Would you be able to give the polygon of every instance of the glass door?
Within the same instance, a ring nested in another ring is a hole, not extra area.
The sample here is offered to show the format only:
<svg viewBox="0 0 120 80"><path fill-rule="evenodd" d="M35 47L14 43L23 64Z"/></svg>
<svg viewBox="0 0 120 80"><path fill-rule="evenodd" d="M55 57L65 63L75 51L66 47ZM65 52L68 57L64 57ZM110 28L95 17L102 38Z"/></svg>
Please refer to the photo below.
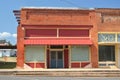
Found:
<svg viewBox="0 0 120 80"><path fill-rule="evenodd" d="M63 64L63 51L50 51L50 68L63 68L64 67Z"/></svg>

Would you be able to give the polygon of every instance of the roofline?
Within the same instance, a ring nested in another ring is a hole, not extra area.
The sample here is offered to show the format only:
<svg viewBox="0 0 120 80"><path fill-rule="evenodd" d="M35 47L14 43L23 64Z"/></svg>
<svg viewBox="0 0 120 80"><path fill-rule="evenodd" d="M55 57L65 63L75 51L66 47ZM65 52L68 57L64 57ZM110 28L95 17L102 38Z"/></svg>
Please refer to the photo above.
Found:
<svg viewBox="0 0 120 80"><path fill-rule="evenodd" d="M84 8L72 7L24 7L20 9L49 9L56 10L54 9L61 10L96 10L93 8Z"/></svg>
<svg viewBox="0 0 120 80"><path fill-rule="evenodd" d="M84 8L70 7L24 7L19 10L13 10L13 12L15 16L18 23L19 24L20 24L21 18L20 19L20 14L21 10L32 10L32 9L36 10L40 9L41 10L60 10L60 11L64 10L62 11L66 10L70 11L70 10L75 11L79 10L78 11L80 10L83 11L95 11L95 9L93 8Z"/></svg>
<svg viewBox="0 0 120 80"><path fill-rule="evenodd" d="M95 10L101 10L99 9L103 10L101 9L106 10L120 10L120 8L95 8Z"/></svg>

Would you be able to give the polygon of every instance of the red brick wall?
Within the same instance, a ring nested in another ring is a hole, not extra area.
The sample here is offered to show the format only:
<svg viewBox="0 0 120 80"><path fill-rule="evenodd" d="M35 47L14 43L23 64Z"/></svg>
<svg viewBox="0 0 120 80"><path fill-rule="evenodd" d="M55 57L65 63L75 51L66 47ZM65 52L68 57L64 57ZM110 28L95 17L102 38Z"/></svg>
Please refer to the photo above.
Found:
<svg viewBox="0 0 120 80"><path fill-rule="evenodd" d="M98 32L119 32L120 30L119 26L120 28L120 9L96 9L97 15L99 17L98 24Z"/></svg>
<svg viewBox="0 0 120 80"><path fill-rule="evenodd" d="M91 28L90 32L92 43L93 41L93 45L91 45L91 61L92 67L97 68L98 66L98 31L96 30L98 30L97 26L97 22L99 18L98 18L94 12L90 14L91 16L91 21L93 25L93 28Z"/></svg>
<svg viewBox="0 0 120 80"><path fill-rule="evenodd" d="M24 31L22 30L22 26L27 25L31 26L31 24L33 29L35 25L40 27L43 25L46 25L48 27L53 27L53 26L57 28L58 26L60 27L61 25L65 26L72 25L77 26L86 25L90 25L94 26L90 29L90 36L93 43L93 45L91 45L91 63L94 68L98 67L98 32L119 32L120 30L120 15L119 17L120 10L114 9L96 9L95 11L93 10L72 10L64 9L66 10L58 9L27 9L23 8L21 11L21 24L20 22L21 28L19 25L18 29L17 46L18 50L17 55L18 55L17 60L17 66L19 67L23 67L24 61L24 42L23 44L24 38ZM40 24L41 26L39 26ZM37 26L36 28L38 28ZM43 26L44 27L46 26Z"/></svg>
<svg viewBox="0 0 120 80"><path fill-rule="evenodd" d="M21 14L21 18L22 16L21 22L22 24L37 25L91 25L90 16L89 17L89 12L93 12L92 11L86 10L60 10L54 9L56 10L50 9L22 9Z"/></svg>
<svg viewBox="0 0 120 80"><path fill-rule="evenodd" d="M23 68L24 66L24 29L23 31L22 27L18 26L17 29L17 67Z"/></svg>
<svg viewBox="0 0 120 80"><path fill-rule="evenodd" d="M93 43L93 45L91 47L91 62L93 67L98 67L98 49L97 36L98 38L97 30L97 26L96 22L97 18L95 13L92 9L91 11L89 10L60 10L54 9L56 10L50 9L22 9L21 12L21 26L28 25L28 26L31 25L33 26L32 29L34 26L35 25L48 25L46 26L51 27L51 25L57 26L57 25L61 26L60 25L64 26L67 25L73 25L77 26L86 25L91 25L93 26L90 30L91 39ZM21 58L18 58L18 65L22 67L23 65L23 63L24 57L22 54L24 53L23 51L24 49L23 40L20 41L19 39L18 44L19 54ZM19 32L19 34L22 36L18 36L18 39L22 37L23 37L23 36L24 31L23 33L21 29ZM19 59L23 59L23 60L19 60ZM21 42L22 44L19 43ZM83 26L82 28L84 28ZM21 44L21 48L20 46ZM22 64L20 64L21 62Z"/></svg>

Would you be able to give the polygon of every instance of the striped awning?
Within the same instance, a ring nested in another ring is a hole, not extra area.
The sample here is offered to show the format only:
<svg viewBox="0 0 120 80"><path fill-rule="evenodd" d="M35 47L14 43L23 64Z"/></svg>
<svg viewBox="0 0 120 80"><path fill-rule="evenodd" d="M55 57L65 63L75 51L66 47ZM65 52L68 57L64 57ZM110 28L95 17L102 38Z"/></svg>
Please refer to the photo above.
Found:
<svg viewBox="0 0 120 80"><path fill-rule="evenodd" d="M73 38L75 39L71 38L43 38L45 39L42 38L40 39L28 39L24 40L24 44L27 45L92 45L92 40L91 42L90 38Z"/></svg>

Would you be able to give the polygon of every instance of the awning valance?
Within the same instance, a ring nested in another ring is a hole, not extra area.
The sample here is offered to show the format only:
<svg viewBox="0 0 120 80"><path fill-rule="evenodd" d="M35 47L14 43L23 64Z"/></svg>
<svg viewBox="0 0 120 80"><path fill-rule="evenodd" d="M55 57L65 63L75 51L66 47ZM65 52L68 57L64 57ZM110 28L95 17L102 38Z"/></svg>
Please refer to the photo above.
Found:
<svg viewBox="0 0 120 80"><path fill-rule="evenodd" d="M43 38L45 39L41 38L39 39L28 39L24 40L24 44L27 45L92 45L92 40L91 42L90 38L73 38L75 39L71 38Z"/></svg>

